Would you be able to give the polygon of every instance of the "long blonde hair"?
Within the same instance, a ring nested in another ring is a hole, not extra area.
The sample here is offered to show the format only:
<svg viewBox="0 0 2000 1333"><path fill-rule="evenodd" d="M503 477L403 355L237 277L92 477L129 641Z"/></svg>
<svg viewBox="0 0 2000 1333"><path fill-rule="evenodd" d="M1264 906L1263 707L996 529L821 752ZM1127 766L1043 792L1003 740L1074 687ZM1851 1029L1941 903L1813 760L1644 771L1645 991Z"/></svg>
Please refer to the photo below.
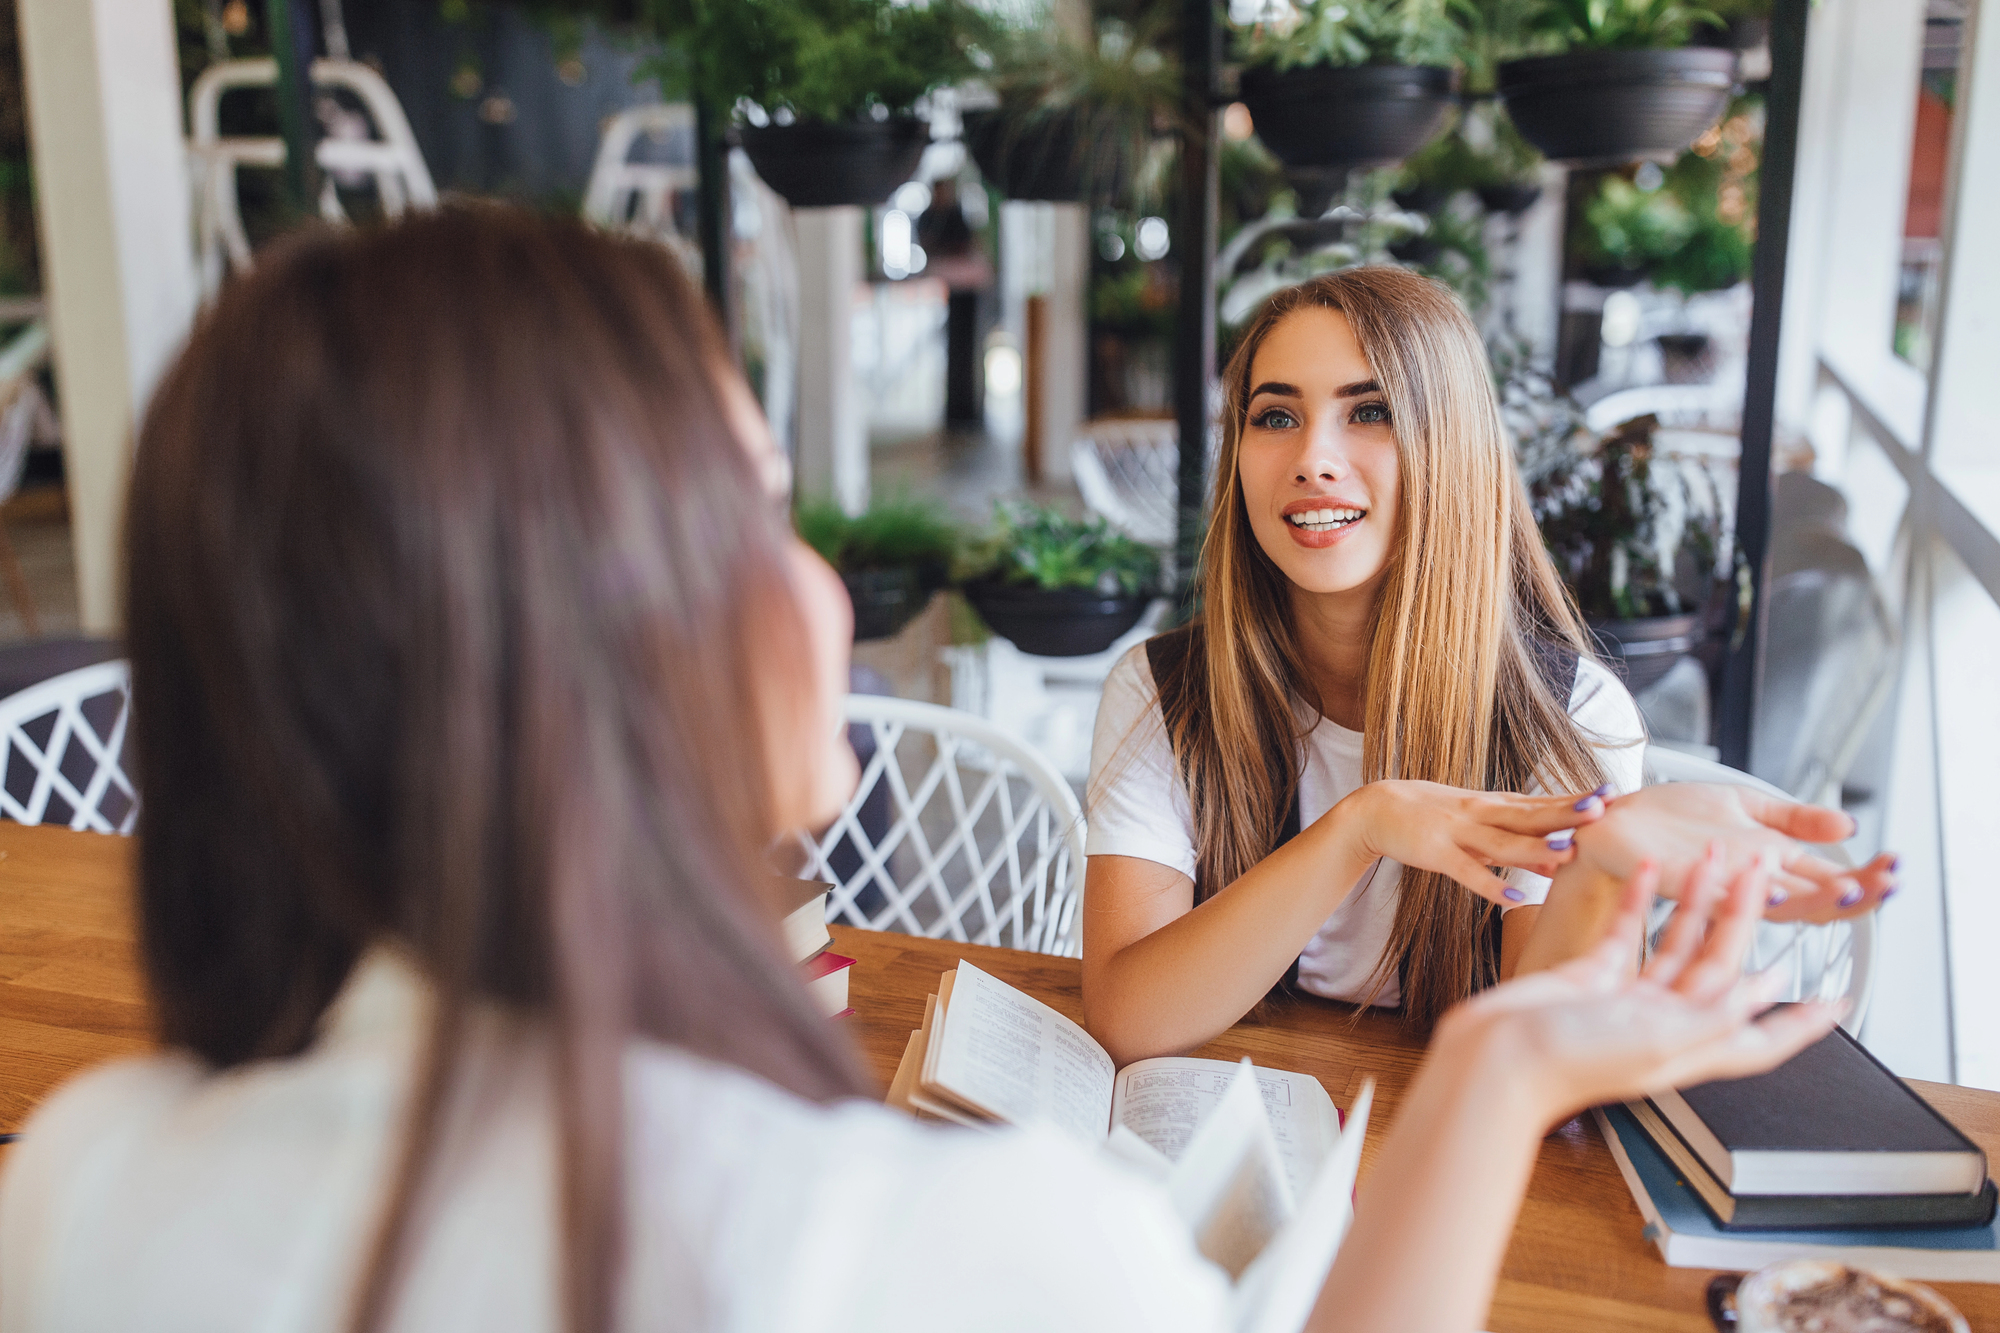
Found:
<svg viewBox="0 0 2000 1333"><path fill-rule="evenodd" d="M1269 332L1296 310L1319 307L1343 313L1389 403L1402 477L1396 534L1377 610L1366 683L1364 779L1417 779L1482 790L1587 789L1601 781L1598 759L1536 666L1536 640L1589 656L1587 632L1540 542L1499 416L1481 340L1469 317L1446 287L1403 269L1366 266L1319 277L1275 294L1250 326L1224 372L1225 431L1212 512L1197 577L1203 608L1199 644L1182 658L1186 679L1159 683L1167 729L1192 803L1200 892L1208 894L1236 880L1271 852L1296 792L1303 733L1297 703L1318 703L1292 632L1287 578L1261 548L1249 523L1238 467L1253 357ZM1403 1010L1422 1027L1493 977L1493 957L1485 943L1495 909L1442 874L1405 869L1391 939L1374 981L1377 993L1401 969ZM1295 757L1281 773L1268 770L1273 754Z"/></svg>

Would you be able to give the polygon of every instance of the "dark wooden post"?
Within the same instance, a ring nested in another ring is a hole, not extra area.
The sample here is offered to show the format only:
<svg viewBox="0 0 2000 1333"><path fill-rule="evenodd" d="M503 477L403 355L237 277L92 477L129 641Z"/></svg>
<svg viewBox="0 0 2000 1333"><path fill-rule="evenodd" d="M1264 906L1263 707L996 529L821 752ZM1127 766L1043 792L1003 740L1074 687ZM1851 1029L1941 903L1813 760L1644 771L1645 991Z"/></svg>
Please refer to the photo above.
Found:
<svg viewBox="0 0 2000 1333"><path fill-rule="evenodd" d="M1771 519L1773 431L1781 317L1796 161L1809 0L1773 0L1770 37L1772 68L1766 96L1766 125L1759 179L1758 231L1753 264L1753 313L1749 337L1735 540L1751 576L1751 603L1744 633L1734 640L1725 659L1717 711L1717 744L1723 764L1748 769L1767 608L1765 599Z"/></svg>
<svg viewBox="0 0 2000 1333"><path fill-rule="evenodd" d="M1215 258L1219 209L1218 109L1216 104L1221 35L1212 0L1183 0L1181 15L1185 123L1180 160L1180 206L1170 239L1179 261L1179 299L1173 357L1173 398L1179 439L1176 559L1178 616L1183 620L1193 612L1193 575L1203 533L1206 447L1209 428L1209 385L1214 374L1216 353Z"/></svg>

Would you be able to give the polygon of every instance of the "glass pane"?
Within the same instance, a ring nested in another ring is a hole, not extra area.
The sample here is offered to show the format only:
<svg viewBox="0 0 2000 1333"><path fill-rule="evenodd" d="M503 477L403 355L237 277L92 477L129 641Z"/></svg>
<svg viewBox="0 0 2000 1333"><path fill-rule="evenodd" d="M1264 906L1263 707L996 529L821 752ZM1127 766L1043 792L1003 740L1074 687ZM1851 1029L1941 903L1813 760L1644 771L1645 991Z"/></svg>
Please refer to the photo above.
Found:
<svg viewBox="0 0 2000 1333"><path fill-rule="evenodd" d="M1936 327L1942 254L1940 234L1953 119L1968 0L1929 0L1902 242L1903 250L1893 337L1894 352L1921 370L1929 371Z"/></svg>

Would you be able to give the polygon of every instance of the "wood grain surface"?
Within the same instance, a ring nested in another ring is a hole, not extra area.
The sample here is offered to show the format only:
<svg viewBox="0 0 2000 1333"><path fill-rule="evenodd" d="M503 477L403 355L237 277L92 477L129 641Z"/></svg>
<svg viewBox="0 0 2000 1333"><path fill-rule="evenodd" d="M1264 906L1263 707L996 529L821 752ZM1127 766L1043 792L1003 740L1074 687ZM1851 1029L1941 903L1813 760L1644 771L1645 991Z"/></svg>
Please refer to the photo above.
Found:
<svg viewBox="0 0 2000 1333"><path fill-rule="evenodd" d="M14 1131L50 1089L71 1073L108 1057L146 1050L153 1041L136 959L130 895L132 840L0 822L0 1131ZM1668 1269L1641 1235L1641 1218L1595 1128L1581 1119L1557 1128L1545 1141L1498 1288L1489 1326L1496 1333L1601 1333L1605 1330L1707 1331L1701 1300L1710 1272ZM1080 1017L1080 966L1077 961L835 927L835 949L856 958L850 993L856 1015L844 1022L885 1086L942 972L964 958L1074 1017ZM1314 1074L1344 1108L1368 1076L1377 1079L1376 1126L1387 1126L1422 1054L1394 1019L1332 1003L1302 999L1267 1005L1198 1053ZM1918 1082L1914 1086L2000 1161L2000 1094ZM2000 1333L2000 1285L1938 1284L1980 1331Z"/></svg>

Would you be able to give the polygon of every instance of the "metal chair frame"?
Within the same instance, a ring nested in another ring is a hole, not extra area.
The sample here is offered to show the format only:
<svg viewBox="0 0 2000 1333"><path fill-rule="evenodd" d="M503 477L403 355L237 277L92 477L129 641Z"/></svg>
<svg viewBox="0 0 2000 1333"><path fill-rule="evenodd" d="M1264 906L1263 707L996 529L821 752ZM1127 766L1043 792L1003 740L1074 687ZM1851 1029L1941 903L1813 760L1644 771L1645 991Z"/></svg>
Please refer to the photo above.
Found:
<svg viewBox="0 0 2000 1333"><path fill-rule="evenodd" d="M52 798L59 798L73 810L67 826L73 830L130 835L138 819L138 793L122 762L131 713L128 666L122 659L65 672L0 700L0 814L23 824L43 824ZM108 734L101 733L81 708L85 702L116 692L121 700ZM6 783L17 757L26 761L36 777L26 800L16 799ZM38 743L27 727L54 714L47 739ZM70 772L72 754L80 752L91 767L87 777ZM103 805L114 792L123 796L124 811L107 815Z"/></svg>
<svg viewBox="0 0 2000 1333"><path fill-rule="evenodd" d="M1826 998L1844 995L1853 1006L1841 1025L1851 1033L1858 1033L1866 1016L1872 992L1878 923L1874 913L1825 924L1762 922L1745 968L1757 971L1782 962L1792 970L1791 999ZM1644 754L1645 785L1673 782L1707 782L1745 786L1786 801L1795 799L1767 781L1707 759L1651 743ZM1852 857L1839 845L1816 846L1815 852L1843 866L1852 866ZM1671 903L1657 906L1652 934L1656 935L1671 909Z"/></svg>
<svg viewBox="0 0 2000 1333"><path fill-rule="evenodd" d="M836 883L828 904L828 920L878 929L1069 956L1081 953L1077 916L1085 865L1085 821L1075 795L1059 773L1031 748L982 718L930 703L871 695L849 695L844 709L849 722L870 727L876 748L843 812L820 835L798 834L806 859L805 875ZM863 828L862 807L880 784L890 792L891 823L879 839ZM913 782L897 752L906 736L929 736L936 752ZM828 861L843 841L859 853L862 866L842 882ZM950 830L935 842L923 816L935 805L949 814ZM900 852L916 866L899 881L891 861ZM861 900L878 893L881 905L870 907Z"/></svg>

